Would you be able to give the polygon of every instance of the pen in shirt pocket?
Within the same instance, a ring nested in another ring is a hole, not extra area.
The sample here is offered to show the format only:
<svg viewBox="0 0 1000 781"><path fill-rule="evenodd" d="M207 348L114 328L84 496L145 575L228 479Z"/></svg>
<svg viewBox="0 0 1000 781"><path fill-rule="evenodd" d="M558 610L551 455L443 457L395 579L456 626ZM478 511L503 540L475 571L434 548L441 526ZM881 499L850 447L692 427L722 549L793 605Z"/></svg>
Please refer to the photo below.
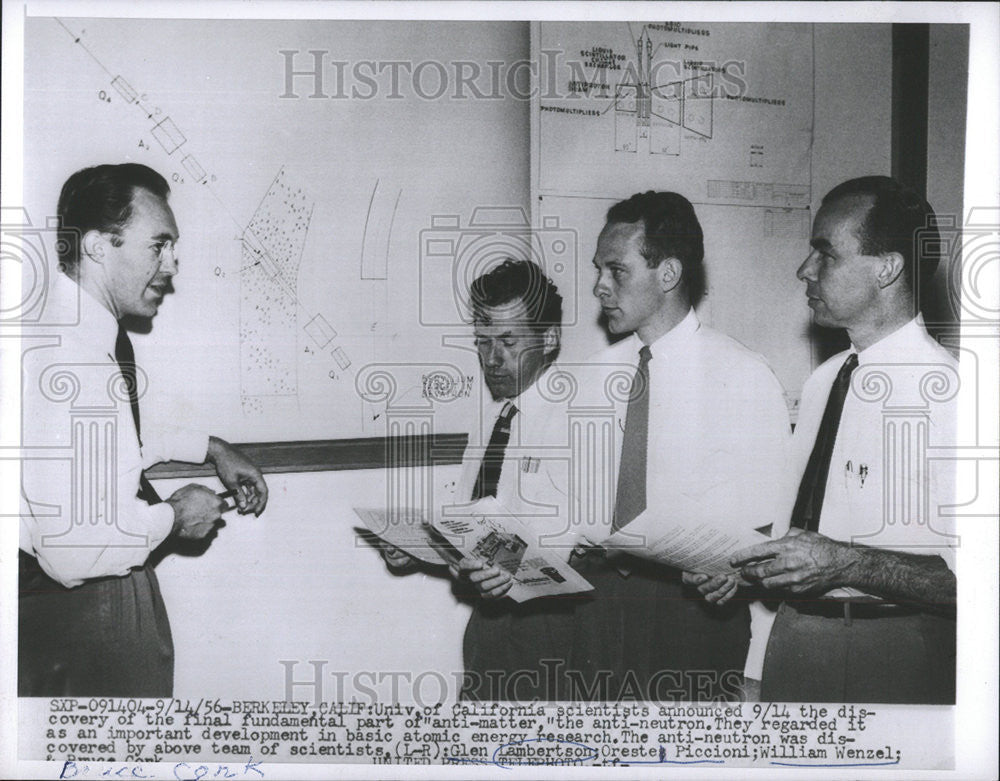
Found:
<svg viewBox="0 0 1000 781"><path fill-rule="evenodd" d="M868 475L869 469L868 465L858 463L856 471L852 460L848 460L845 465L844 471L845 479L845 487L849 486L852 479L857 479L860 487L863 487Z"/></svg>

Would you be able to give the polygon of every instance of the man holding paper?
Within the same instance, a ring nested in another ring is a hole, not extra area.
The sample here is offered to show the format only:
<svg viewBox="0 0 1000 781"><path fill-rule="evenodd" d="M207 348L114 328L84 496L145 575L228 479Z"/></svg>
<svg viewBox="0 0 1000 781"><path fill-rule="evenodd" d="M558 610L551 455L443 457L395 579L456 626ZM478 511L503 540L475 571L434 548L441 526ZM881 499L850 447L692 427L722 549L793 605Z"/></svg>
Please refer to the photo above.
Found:
<svg viewBox="0 0 1000 781"><path fill-rule="evenodd" d="M947 513L954 503L954 443L959 378L955 359L929 336L919 313L919 292L935 272L941 245L933 210L920 195L887 177L870 176L843 182L826 195L813 223L810 253L798 270L817 325L846 329L852 347L821 365L806 382L793 443L794 460L785 513L774 527L774 540L748 548L731 558L745 576L782 599L771 633L754 631L754 656L765 656L760 694L764 700L946 704L955 702L955 607L954 538ZM725 599L726 588L714 580L701 585L709 599Z"/></svg>
<svg viewBox="0 0 1000 781"><path fill-rule="evenodd" d="M530 533L530 543L565 562L574 546L571 530L567 529L565 460L553 459L554 453L563 453L566 424L565 406L554 400L557 393L549 386L561 372L554 365L560 349L562 297L537 263L507 259L473 281L470 292L476 349L489 397L470 435L455 496L458 510L482 508L486 515L499 509L516 515ZM524 700L557 698L562 690L557 679L572 643L574 599L555 595L518 603L506 598L514 582L509 570L468 555L450 566L451 576L475 590L477 597L462 645L467 678L461 696L471 699ZM413 566L413 558L391 546L381 546L389 567L400 572Z"/></svg>
<svg viewBox="0 0 1000 781"><path fill-rule="evenodd" d="M158 173L141 164L98 165L75 173L65 182L57 205L61 228L55 238L61 272L47 292L46 327L31 335L42 339L25 350L23 366L23 510L20 518L18 696L76 696L170 697L173 689L173 647L169 623L149 554L170 536L199 540L209 535L227 506L223 496L201 485L186 485L161 502L142 470L166 458L212 463L242 512L262 513L267 501L267 488L260 471L235 448L220 439L164 426L145 397L146 377L137 363L125 323L154 318L178 271L176 222L167 201L169 186Z"/></svg>
<svg viewBox="0 0 1000 781"><path fill-rule="evenodd" d="M669 560L681 566L711 561L715 546L747 545L755 529L772 522L790 428L781 387L763 359L733 340L702 325L693 308L705 289L702 230L691 204L675 192L645 192L610 207L593 262L597 273L594 289L611 334L627 336L595 357L598 365L634 367L629 393L619 396L617 439L613 442L616 486L614 506L593 514L585 531L591 541L629 552L624 554L598 547L580 550L574 566L595 586L596 599L578 606L572 667L582 675L581 697L599 699L710 700L737 696L749 641L749 614L744 601L722 607L705 604L696 589L681 582L681 570L661 563Z"/></svg>

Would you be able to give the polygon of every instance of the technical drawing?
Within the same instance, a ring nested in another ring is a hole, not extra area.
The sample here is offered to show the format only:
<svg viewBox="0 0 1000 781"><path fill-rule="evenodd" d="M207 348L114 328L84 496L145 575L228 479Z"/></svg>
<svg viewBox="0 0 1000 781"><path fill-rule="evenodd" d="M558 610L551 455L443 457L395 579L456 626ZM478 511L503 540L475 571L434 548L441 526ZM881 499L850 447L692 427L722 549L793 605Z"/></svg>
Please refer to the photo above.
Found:
<svg viewBox="0 0 1000 781"><path fill-rule="evenodd" d="M112 81L112 85L127 103L132 103L136 101L138 96L135 90L120 76L116 76Z"/></svg>
<svg viewBox="0 0 1000 781"><path fill-rule="evenodd" d="M184 154L179 163L193 182L207 187L240 232L241 246L240 350L241 396L243 414L263 414L268 397L297 396L298 317L308 321L304 329L316 346L327 350L338 333L321 314L306 313L297 295L298 273L314 205L302 190L290 184L282 167L247 225L243 226L213 187L216 176L207 172L193 154ZM149 105L145 94L133 87L124 77L111 71L89 47L82 32L76 34L62 19L54 20L72 40L104 73L124 104L139 109L150 123L149 131L167 155L172 155L189 140L172 119L155 106ZM387 279L388 249L401 190L386 194L381 221L374 218L370 202L362 264L362 278ZM337 346L330 354L343 372L352 364L345 350ZM183 181L179 172L173 172L173 182ZM377 181L372 203L380 187Z"/></svg>
<svg viewBox="0 0 1000 781"><path fill-rule="evenodd" d="M370 198L362 241L361 280L386 280L388 276L388 257L393 226L402 190L381 186L381 179L377 179Z"/></svg>
<svg viewBox="0 0 1000 781"><path fill-rule="evenodd" d="M329 324L321 314L317 314L307 323L304 329L316 345L321 348L325 348L338 334Z"/></svg>
<svg viewBox="0 0 1000 781"><path fill-rule="evenodd" d="M754 203L762 203L778 205L787 208L797 207L801 202L808 200L810 190L809 185L805 185L710 179L707 183L707 197L711 199L724 199Z"/></svg>
<svg viewBox="0 0 1000 781"><path fill-rule="evenodd" d="M203 182L207 176L205 171L194 157L195 156L188 154L182 160L182 164L194 180L199 183Z"/></svg>
<svg viewBox="0 0 1000 781"><path fill-rule="evenodd" d="M647 31L644 27L636 43L636 68L624 70L625 79L635 78L633 83L624 80L615 87L615 150L621 152L637 153L642 150L652 154L681 155L681 130L687 130L705 138L712 138L713 116L714 75L710 72L687 78L655 85L651 83L656 71L653 66L654 47Z"/></svg>
<svg viewBox="0 0 1000 781"><path fill-rule="evenodd" d="M126 80L119 74L114 74L89 48L83 40L82 35L77 35L60 19L54 20L69 34L75 44L91 58L111 79L111 85L127 104L133 105L143 112L147 120L151 121L161 113L159 108L151 108L144 103L146 96L141 94ZM171 155L181 146L188 142L186 137L169 116L154 123L150 131L167 155ZM210 177L193 156L188 155L181 161L185 169L196 183L207 183L210 179L214 182L214 176Z"/></svg>
<svg viewBox="0 0 1000 781"><path fill-rule="evenodd" d="M338 347L333 350L332 354L341 370L345 370L352 364L346 353L342 347Z"/></svg>
<svg viewBox="0 0 1000 781"><path fill-rule="evenodd" d="M682 108L684 128L707 138L712 138L713 108L713 86L714 74L710 72L684 81L683 103Z"/></svg>
<svg viewBox="0 0 1000 781"><path fill-rule="evenodd" d="M186 139L183 134L169 117L165 117L152 128L152 134L168 154L172 154L178 148L185 143Z"/></svg>
<svg viewBox="0 0 1000 781"><path fill-rule="evenodd" d="M243 253L241 269L240 338L241 394L244 412L260 412L264 397L297 395L297 300L296 295L298 272L311 217L313 205L302 189L290 184L282 168L274 179L243 234ZM310 322L314 333L323 333L323 324L314 317Z"/></svg>

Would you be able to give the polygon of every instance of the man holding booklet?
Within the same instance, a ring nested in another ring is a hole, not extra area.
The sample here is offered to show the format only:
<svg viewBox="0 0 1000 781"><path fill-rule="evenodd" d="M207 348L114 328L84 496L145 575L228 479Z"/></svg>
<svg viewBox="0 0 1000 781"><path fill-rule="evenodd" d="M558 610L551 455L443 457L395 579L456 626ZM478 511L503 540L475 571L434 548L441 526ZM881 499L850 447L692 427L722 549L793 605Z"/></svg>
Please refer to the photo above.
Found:
<svg viewBox="0 0 1000 781"><path fill-rule="evenodd" d="M557 698L561 690L549 661L564 662L572 640L574 599L564 594L589 590L589 585L566 563L577 539L566 526L566 460L552 457L565 451L566 405L557 400L559 369L553 365L559 351L563 301L558 291L536 263L507 260L473 280L470 292L476 346L489 397L470 435L455 496L458 504L442 509L432 522L446 534L436 542L459 541L463 533L477 541L470 556L442 544L452 577L478 594L462 646L467 675L461 696L471 699L529 700ZM404 571L414 566L413 558L389 544L383 544L382 553L391 570ZM520 566L519 579L532 566L537 593L555 594L534 599L529 587L514 580ZM483 534L483 522L494 529Z"/></svg>
<svg viewBox="0 0 1000 781"><path fill-rule="evenodd" d="M648 192L613 206L597 244L595 290L611 335L631 335L581 365L553 367L559 344L559 305L542 317L536 300L559 301L558 295L533 264L507 262L472 283L474 321L481 366L494 402L482 425L482 447L467 448L458 494L472 501L466 513L512 512L529 530L523 537L550 560L573 566L565 593L516 603L524 579L496 562L518 552L520 536L506 532L480 538L475 553L450 563L451 575L472 585L481 595L465 634L466 698L532 700L713 700L739 697L750 638L749 610L745 600L722 606L706 603L693 585L682 584L682 569L694 584L730 568L729 554L766 538L753 530L773 522L790 429L781 387L762 358L731 339L701 325L692 307L704 290L702 232L690 202L677 194ZM390 568L411 566L410 557L390 548L383 551ZM519 275L531 268L530 278L515 286L506 278ZM452 530L471 530L474 525L456 517Z"/></svg>
<svg viewBox="0 0 1000 781"><path fill-rule="evenodd" d="M674 192L645 192L610 207L593 262L598 276L594 287L610 334L628 336L595 356L594 363L611 371L624 364L633 367L631 387L618 401L620 436L611 444L617 484L613 509L580 497L581 506L598 506L584 526L588 539L597 545L578 551L574 565L594 586L594 598L577 605L571 663L582 686L577 698L701 701L738 697L750 638L748 605L744 599L723 606L706 604L692 585L682 582L682 569L720 570L719 550L736 550L760 535L753 531L774 521L790 427L781 387L762 357L733 340L702 325L693 309L705 288L702 230L690 202ZM751 659L746 674L754 678L760 661ZM707 576L689 575L692 584Z"/></svg>

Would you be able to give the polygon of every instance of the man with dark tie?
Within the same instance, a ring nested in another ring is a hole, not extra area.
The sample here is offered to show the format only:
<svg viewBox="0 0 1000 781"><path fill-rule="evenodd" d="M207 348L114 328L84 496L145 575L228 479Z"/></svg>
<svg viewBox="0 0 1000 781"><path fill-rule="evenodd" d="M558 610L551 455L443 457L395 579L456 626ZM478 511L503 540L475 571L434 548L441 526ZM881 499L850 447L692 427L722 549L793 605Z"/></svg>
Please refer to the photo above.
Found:
<svg viewBox="0 0 1000 781"><path fill-rule="evenodd" d="M140 164L99 165L73 174L63 186L58 205L57 252L61 271L48 293L46 321L54 323L24 355L22 443L32 455L23 462L19 589L19 696L171 697L173 685L173 647L169 623L149 555L168 537L203 539L213 530L227 503L205 486L186 485L161 502L142 470L166 459L213 463L220 479L234 494L240 511L261 514L267 502L267 489L260 471L236 449L220 439L169 428L151 414L146 377L137 363L125 323L155 317L178 269L178 229L167 201L169 186L158 173Z"/></svg>
<svg viewBox="0 0 1000 781"><path fill-rule="evenodd" d="M754 630L755 654L764 658L760 696L766 700L902 703L955 703L955 541L945 517L953 495L953 460L932 457L934 448L954 446L958 378L955 358L928 335L919 312L919 292L937 267L940 243L933 210L920 195L887 177L871 176L844 182L825 196L813 224L810 253L798 270L817 325L846 329L852 346L820 366L806 382L793 441L793 466L784 516L775 522L772 540L745 550L732 559L746 578L782 600L770 633ZM725 588L715 581L701 586L716 601Z"/></svg>
<svg viewBox="0 0 1000 781"><path fill-rule="evenodd" d="M560 347L563 297L538 265L530 261L508 259L474 279L470 291L475 346L489 396L471 432L454 498L458 505L494 498L505 510L514 513L532 529L545 546L559 548L567 559L573 548L566 522L565 479L553 454L560 450L565 436L566 411L546 384L560 373L555 363ZM450 568L451 576L477 594L462 646L466 672L462 695L466 699L518 700L553 699L559 696L558 668L563 667L572 639L572 600L550 597L518 604L505 597L512 585L511 573L473 558L465 558ZM403 571L414 567L413 559L396 549L384 545L381 552L392 570Z"/></svg>
<svg viewBox="0 0 1000 781"><path fill-rule="evenodd" d="M597 275L594 290L611 335L624 337L593 360L608 367L634 366L630 392L619 397L617 439L612 442L615 486L613 506L587 520L586 536L595 543L627 525L645 510L688 521L705 521L706 529L751 530L771 522L789 435L788 413L780 385L763 358L732 339L703 325L693 309L705 290L703 234L693 207L685 197L673 192L645 192L610 207L593 261ZM706 605L695 588L682 582L682 572L629 555L607 555L596 547L580 549L574 566L595 586L594 598L579 605L575 617L576 638L570 666L580 678L579 698L702 701L737 697L750 636L748 604Z"/></svg>

